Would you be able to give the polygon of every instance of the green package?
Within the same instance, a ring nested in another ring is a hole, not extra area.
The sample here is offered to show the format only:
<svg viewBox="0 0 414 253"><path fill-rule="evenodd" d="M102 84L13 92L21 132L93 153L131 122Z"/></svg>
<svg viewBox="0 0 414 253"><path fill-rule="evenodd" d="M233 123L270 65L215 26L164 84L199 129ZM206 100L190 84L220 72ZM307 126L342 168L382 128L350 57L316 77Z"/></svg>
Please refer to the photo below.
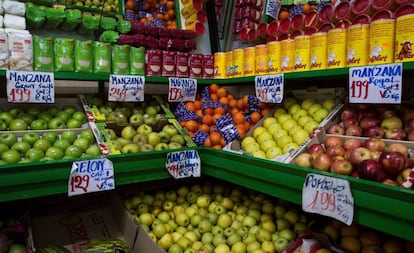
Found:
<svg viewBox="0 0 414 253"><path fill-rule="evenodd" d="M65 19L65 13L63 9L59 8L54 8L48 7L50 8L45 8L46 20L46 21L43 26L44 29L48 29L53 30L51 29L56 29L62 24Z"/></svg>
<svg viewBox="0 0 414 253"><path fill-rule="evenodd" d="M74 39L68 38L55 38L54 44L55 48L55 70L58 71L74 71Z"/></svg>
<svg viewBox="0 0 414 253"><path fill-rule="evenodd" d="M91 40L83 41L75 40L75 71L78 72L83 72L92 73L93 71L93 43Z"/></svg>
<svg viewBox="0 0 414 253"><path fill-rule="evenodd" d="M41 28L44 24L46 20L46 15L44 11L44 8L41 8L32 4L26 4L26 17L28 28L33 29L37 29Z"/></svg>
<svg viewBox="0 0 414 253"><path fill-rule="evenodd" d="M117 26L117 31L122 34L125 34L131 31L131 25L130 21L121 19L121 20L118 21Z"/></svg>
<svg viewBox="0 0 414 253"><path fill-rule="evenodd" d="M123 75L129 74L129 62L130 46L128 45L113 45L112 48L112 73L115 74L125 74Z"/></svg>
<svg viewBox="0 0 414 253"><path fill-rule="evenodd" d="M61 30L67 32L74 31L79 24L81 23L82 19L82 14L80 10L76 9L66 9L65 12L66 19L65 20L61 25L60 28Z"/></svg>
<svg viewBox="0 0 414 253"><path fill-rule="evenodd" d="M117 22L115 18L109 17L101 17L100 24L100 28L105 31L111 31L115 30L117 26Z"/></svg>
<svg viewBox="0 0 414 253"><path fill-rule="evenodd" d="M96 16L89 13L84 13L83 17L82 15L82 20L80 24L77 29L77 32L84 35L92 33L94 31L98 30L99 28L100 19L99 16Z"/></svg>
<svg viewBox="0 0 414 253"><path fill-rule="evenodd" d="M111 71L111 52L112 52L110 43L107 43L95 41L93 44L94 64L94 72L97 73L110 73Z"/></svg>
<svg viewBox="0 0 414 253"><path fill-rule="evenodd" d="M33 51L34 60L33 58L34 65L33 67L35 71L48 71L53 72L54 70L54 39L51 37L42 37L35 35L33 35L33 47L34 53Z"/></svg>
<svg viewBox="0 0 414 253"><path fill-rule="evenodd" d="M145 75L145 48L143 47L131 47L130 50L130 74L133 75Z"/></svg>
<svg viewBox="0 0 414 253"><path fill-rule="evenodd" d="M119 37L119 36L118 32L114 31L105 31L101 34L100 39L100 41L110 43L118 43Z"/></svg>

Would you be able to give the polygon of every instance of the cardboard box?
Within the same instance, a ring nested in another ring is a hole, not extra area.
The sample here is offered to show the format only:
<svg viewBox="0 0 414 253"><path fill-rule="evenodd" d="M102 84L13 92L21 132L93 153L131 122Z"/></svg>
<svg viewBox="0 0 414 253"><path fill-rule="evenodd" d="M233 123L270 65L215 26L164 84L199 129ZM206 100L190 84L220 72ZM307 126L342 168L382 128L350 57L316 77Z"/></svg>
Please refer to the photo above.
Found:
<svg viewBox="0 0 414 253"><path fill-rule="evenodd" d="M32 252L35 252L43 247L50 245L58 245L63 246L74 253L80 253L90 240L108 238L116 238L124 240L128 245L132 253L166 253L161 248L152 241L148 235L136 221L134 221L123 205L118 196L111 192L100 193L74 197L69 199L65 198L56 201L36 202L36 206L30 208L29 233L28 244ZM96 196L102 193L102 196Z"/></svg>

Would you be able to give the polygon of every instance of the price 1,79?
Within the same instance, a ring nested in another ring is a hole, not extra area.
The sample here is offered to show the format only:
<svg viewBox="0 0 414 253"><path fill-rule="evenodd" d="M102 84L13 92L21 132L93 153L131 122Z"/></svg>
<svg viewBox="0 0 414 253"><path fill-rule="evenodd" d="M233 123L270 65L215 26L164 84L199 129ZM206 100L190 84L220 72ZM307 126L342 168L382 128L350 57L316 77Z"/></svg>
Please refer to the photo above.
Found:
<svg viewBox="0 0 414 253"><path fill-rule="evenodd" d="M71 192L74 192L78 189L82 190L84 192L88 192L89 183L90 179L89 175L85 175L81 176L77 175L70 178L70 184Z"/></svg>
<svg viewBox="0 0 414 253"><path fill-rule="evenodd" d="M9 96L11 102L26 102L30 101L31 94L31 90L29 89L12 88L10 91Z"/></svg>
<svg viewBox="0 0 414 253"><path fill-rule="evenodd" d="M111 87L109 91L109 96L112 97L116 98L116 101L124 101L126 98L126 90L122 88Z"/></svg>
<svg viewBox="0 0 414 253"><path fill-rule="evenodd" d="M336 206L336 195L331 193L316 191L314 197L314 198L311 203L308 204L308 207L316 211L316 210L333 212L337 209Z"/></svg>

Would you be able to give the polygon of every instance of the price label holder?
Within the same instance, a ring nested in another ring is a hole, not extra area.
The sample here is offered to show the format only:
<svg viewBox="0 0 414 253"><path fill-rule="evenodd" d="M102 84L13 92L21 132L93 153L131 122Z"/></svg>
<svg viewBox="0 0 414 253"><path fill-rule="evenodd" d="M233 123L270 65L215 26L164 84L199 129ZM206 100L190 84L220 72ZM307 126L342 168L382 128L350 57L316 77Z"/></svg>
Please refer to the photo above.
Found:
<svg viewBox="0 0 414 253"><path fill-rule="evenodd" d="M140 102L144 101L144 92L145 78L144 76L124 75L110 75L109 80L108 97L108 101L115 101L136 102Z"/></svg>
<svg viewBox="0 0 414 253"><path fill-rule="evenodd" d="M197 90L197 81L196 79L188 78L178 78L170 77L169 79L169 83L168 102L176 102L195 101L195 98Z"/></svg>
<svg viewBox="0 0 414 253"><path fill-rule="evenodd" d="M282 74L278 74L274 75L267 75L257 76L255 77L255 81L256 97L258 97L261 102L272 103L281 103L283 99L284 81L284 75Z"/></svg>
<svg viewBox="0 0 414 253"><path fill-rule="evenodd" d="M172 176L176 179L191 177L191 176L196 177L201 177L201 163L199 155L197 150L185 150L183 151L171 152L167 154L166 163L166 168L171 176Z"/></svg>
<svg viewBox="0 0 414 253"><path fill-rule="evenodd" d="M370 103L393 104L401 104L402 88L402 76L403 68L402 63L395 63L391 64L387 64L357 67L349 68L349 103Z"/></svg>
<svg viewBox="0 0 414 253"><path fill-rule="evenodd" d="M6 70L7 90L8 102L15 103L54 103L55 95L54 73L46 72L40 72L18 71Z"/></svg>
<svg viewBox="0 0 414 253"><path fill-rule="evenodd" d="M88 193L115 189L114 175L113 164L108 158L104 158L102 159L87 160L77 161L73 162L68 182L68 196L72 196L84 194Z"/></svg>
<svg viewBox="0 0 414 253"><path fill-rule="evenodd" d="M304 211L311 213L316 213L334 218L348 225L352 224L354 213L354 201L351 192L349 182L346 180L311 173L306 176L302 191L302 207Z"/></svg>

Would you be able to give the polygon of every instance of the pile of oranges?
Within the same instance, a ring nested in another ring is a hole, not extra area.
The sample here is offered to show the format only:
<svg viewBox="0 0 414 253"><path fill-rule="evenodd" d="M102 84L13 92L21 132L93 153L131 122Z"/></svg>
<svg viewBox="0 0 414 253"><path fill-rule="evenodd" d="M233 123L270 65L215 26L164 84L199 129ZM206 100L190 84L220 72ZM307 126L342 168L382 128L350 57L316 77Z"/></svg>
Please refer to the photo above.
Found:
<svg viewBox="0 0 414 253"><path fill-rule="evenodd" d="M165 28L174 29L178 28L177 27L174 0L144 0L143 10L138 11L144 11L150 14L144 17L140 18L139 22L145 25L156 18L165 22L166 25ZM125 5L125 10L129 12L138 12L135 0L126 0ZM165 9L159 7L165 5L166 11ZM159 10L163 9L162 11Z"/></svg>
<svg viewBox="0 0 414 253"><path fill-rule="evenodd" d="M215 83L208 86L208 92L211 100L216 101L226 106L225 107L209 108L202 109L202 103L206 100L198 93L195 102L186 102L185 106L189 110L195 113L199 118L199 120L194 120L194 119L182 121L180 123L182 127L186 129L191 139L197 131L202 131L208 134L208 136L203 145L210 148L221 149L227 144L221 133L215 126L217 119L230 112L233 123L237 130L239 138L243 139L247 132L264 116L272 109L272 104L259 102L258 111L248 112L248 94L240 98L235 98L235 96L224 87L221 87Z"/></svg>

